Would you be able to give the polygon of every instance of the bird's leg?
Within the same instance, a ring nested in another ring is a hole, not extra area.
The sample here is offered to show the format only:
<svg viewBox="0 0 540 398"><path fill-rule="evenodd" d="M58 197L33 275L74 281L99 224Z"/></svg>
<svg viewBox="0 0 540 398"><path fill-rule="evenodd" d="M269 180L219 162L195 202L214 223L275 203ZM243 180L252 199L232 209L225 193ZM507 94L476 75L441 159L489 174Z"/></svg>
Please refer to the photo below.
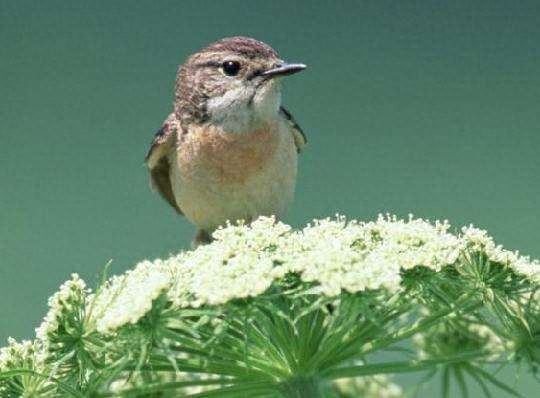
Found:
<svg viewBox="0 0 540 398"><path fill-rule="evenodd" d="M202 230L199 230L197 234L192 241L192 245L191 245L194 249L199 246L211 243L213 239L210 234L206 231Z"/></svg>

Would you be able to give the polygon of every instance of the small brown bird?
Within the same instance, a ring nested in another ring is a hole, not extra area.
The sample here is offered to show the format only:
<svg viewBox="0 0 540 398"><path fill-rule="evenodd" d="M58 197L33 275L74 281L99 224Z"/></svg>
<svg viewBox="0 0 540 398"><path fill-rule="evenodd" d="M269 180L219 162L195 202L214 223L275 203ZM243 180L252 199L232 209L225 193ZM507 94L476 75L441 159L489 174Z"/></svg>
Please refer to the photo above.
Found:
<svg viewBox="0 0 540 398"><path fill-rule="evenodd" d="M293 198L297 171L297 155L306 143L306 137L290 113L281 106L281 77L305 70L305 64L285 63L270 46L254 39L245 37L232 37L217 41L189 57L179 69L175 89L174 109L155 136L146 157L146 163L151 175L152 185L171 206L199 228L195 244L211 242L211 234L218 226L239 220L251 221L261 215L282 217Z"/></svg>

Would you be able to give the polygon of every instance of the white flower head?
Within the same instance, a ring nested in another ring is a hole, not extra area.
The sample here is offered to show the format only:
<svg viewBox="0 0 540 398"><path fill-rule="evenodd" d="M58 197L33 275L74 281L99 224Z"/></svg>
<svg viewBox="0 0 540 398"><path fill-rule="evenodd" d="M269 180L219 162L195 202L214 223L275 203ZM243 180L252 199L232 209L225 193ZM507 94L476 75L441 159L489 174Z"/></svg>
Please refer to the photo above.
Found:
<svg viewBox="0 0 540 398"><path fill-rule="evenodd" d="M183 252L164 260L144 261L123 275L111 278L95 298L94 317L99 333L111 333L124 325L136 323L151 310L154 300L164 293L176 307L198 307L204 305L220 305L235 299L241 299L261 295L287 274L294 273L321 293L329 297L337 296L342 292L356 293L368 290L385 289L392 291L401 290L402 272L420 266L426 267L436 272L447 266L453 266L466 251L475 250L485 253L491 260L511 266L514 271L534 280L540 280L540 268L537 262L496 245L486 232L472 227L464 228L460 236L450 233L450 226L447 221L431 223L427 220L413 218L403 219L390 215L380 215L376 221L368 222L349 221L342 216L314 221L301 230L293 231L290 226L277 221L272 217L262 217L249 224L241 222L227 225L214 232L215 241L192 251ZM67 288L62 288L52 302L57 302ZM54 315L43 328L54 326Z"/></svg>
<svg viewBox="0 0 540 398"><path fill-rule="evenodd" d="M540 261L534 260L527 256L522 256L519 252L506 250L501 245L497 245L492 237L486 231L470 225L462 228L462 234L461 238L463 246L463 250L467 250L484 253L490 261L510 267L514 272L527 278L535 283L540 283Z"/></svg>
<svg viewBox="0 0 540 398"><path fill-rule="evenodd" d="M376 222L362 223L355 221L347 222L345 218L339 216L335 219L315 220L286 244L289 253L290 267L292 271L301 273L302 280L319 283L324 293L331 296L339 294L343 290L353 293L363 290L385 288L393 291L399 288L401 280L400 271L422 265L436 271L455 262L459 254L460 243L458 238L447 232L449 226L446 222L433 225L421 219L410 218L406 221L390 215L384 216L380 215Z"/></svg>
<svg viewBox="0 0 540 398"><path fill-rule="evenodd" d="M481 350L486 353L487 360L496 360L501 353L507 348L507 344L488 326L471 321L463 325L448 326L442 323L438 326L423 333L418 333L413 336L413 341L418 348L420 359L427 359L431 357L437 357L452 352L458 352L461 350Z"/></svg>
<svg viewBox="0 0 540 398"><path fill-rule="evenodd" d="M87 295L90 291L83 280L75 273L71 275L71 279L63 283L55 294L49 298L48 303L49 309L42 323L36 330L36 337L46 345L49 339L49 336L57 331L61 322L65 321L67 316L80 310L86 303L86 299Z"/></svg>
<svg viewBox="0 0 540 398"><path fill-rule="evenodd" d="M8 345L4 347L0 348L0 372L8 371L13 369L26 368L30 368L38 371L42 370L43 366L41 351L39 343L26 340L19 342L10 337L8 340Z"/></svg>
<svg viewBox="0 0 540 398"><path fill-rule="evenodd" d="M96 319L97 330L101 333L113 332L122 326L128 324L134 324L151 310L153 301L169 288L171 283L171 276L164 262L157 260L153 262L147 261L140 262L133 270L128 271L122 276L113 277L99 294L94 297L95 301L94 315Z"/></svg>
<svg viewBox="0 0 540 398"><path fill-rule="evenodd" d="M216 241L209 245L201 246L194 251L181 254L166 261L173 273L175 282L170 293L171 300L180 306L199 306L205 304L215 305L224 303L236 298L245 298L258 295L267 290L277 276L281 276L280 268L274 266L274 258L282 236L288 233L291 228L283 223L276 223L274 218L262 217L254 222L249 226L242 223L217 230L214 234Z"/></svg>

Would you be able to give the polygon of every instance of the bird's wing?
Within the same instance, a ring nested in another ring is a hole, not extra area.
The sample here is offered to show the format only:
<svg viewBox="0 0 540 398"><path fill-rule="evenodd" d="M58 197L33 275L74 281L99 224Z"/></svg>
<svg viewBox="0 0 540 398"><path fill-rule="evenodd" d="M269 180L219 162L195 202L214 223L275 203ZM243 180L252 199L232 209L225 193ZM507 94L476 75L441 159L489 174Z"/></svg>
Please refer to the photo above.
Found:
<svg viewBox="0 0 540 398"><path fill-rule="evenodd" d="M280 113L288 122L290 124L294 139L297 150L299 154L303 148L307 143L307 138L302 130L295 120L291 113L283 107L280 107Z"/></svg>
<svg viewBox="0 0 540 398"><path fill-rule="evenodd" d="M181 210L176 203L171 185L170 174L170 164L168 155L175 149L178 129L180 128L174 113L171 113L165 121L157 133L156 133L146 156L145 161L150 173L151 184L159 193L178 213L183 214Z"/></svg>

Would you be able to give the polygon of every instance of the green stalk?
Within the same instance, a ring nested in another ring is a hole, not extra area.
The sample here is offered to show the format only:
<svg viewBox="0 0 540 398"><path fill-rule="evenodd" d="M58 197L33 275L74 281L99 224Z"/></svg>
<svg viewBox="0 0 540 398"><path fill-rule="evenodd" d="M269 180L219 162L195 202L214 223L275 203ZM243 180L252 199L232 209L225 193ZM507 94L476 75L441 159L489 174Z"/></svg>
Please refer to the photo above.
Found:
<svg viewBox="0 0 540 398"><path fill-rule="evenodd" d="M423 360L400 361L339 367L326 370L321 375L324 379L331 380L346 378L368 376L380 374L385 374L408 373L430 370L438 366L471 361L485 356L485 351L480 350L476 350L445 357Z"/></svg>
<svg viewBox="0 0 540 398"><path fill-rule="evenodd" d="M299 376L286 382L281 385L281 398L323 398L320 388L319 380L314 377L306 376Z"/></svg>

